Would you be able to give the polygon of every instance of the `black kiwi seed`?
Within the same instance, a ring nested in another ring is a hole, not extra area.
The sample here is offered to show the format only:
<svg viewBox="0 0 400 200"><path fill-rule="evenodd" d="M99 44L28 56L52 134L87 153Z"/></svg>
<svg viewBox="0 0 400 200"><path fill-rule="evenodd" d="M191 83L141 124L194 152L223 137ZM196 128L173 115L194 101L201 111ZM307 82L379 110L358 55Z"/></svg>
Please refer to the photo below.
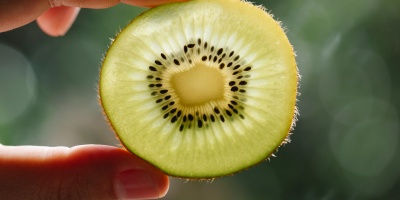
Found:
<svg viewBox="0 0 400 200"><path fill-rule="evenodd" d="M220 55L223 51L223 49L221 48L217 51L217 55Z"/></svg>
<svg viewBox="0 0 400 200"><path fill-rule="evenodd" d="M161 53L161 57L166 60L166 58L165 54Z"/></svg>
<svg viewBox="0 0 400 200"><path fill-rule="evenodd" d="M151 66L149 66L150 71L157 71L157 69L155 67Z"/></svg>
<svg viewBox="0 0 400 200"><path fill-rule="evenodd" d="M251 66L247 67L243 70L246 71L250 71L251 70Z"/></svg>
<svg viewBox="0 0 400 200"><path fill-rule="evenodd" d="M177 117L175 115L173 118L172 116L171 123L173 123L177 121Z"/></svg>
<svg viewBox="0 0 400 200"><path fill-rule="evenodd" d="M215 118L214 115L211 114L210 116L210 120L213 122L215 122Z"/></svg>
<svg viewBox="0 0 400 200"><path fill-rule="evenodd" d="M159 60L155 60L155 64L159 65L163 65L162 64Z"/></svg>
<svg viewBox="0 0 400 200"><path fill-rule="evenodd" d="M182 112L180 109L179 111L178 111L176 116L179 117L181 116Z"/></svg>

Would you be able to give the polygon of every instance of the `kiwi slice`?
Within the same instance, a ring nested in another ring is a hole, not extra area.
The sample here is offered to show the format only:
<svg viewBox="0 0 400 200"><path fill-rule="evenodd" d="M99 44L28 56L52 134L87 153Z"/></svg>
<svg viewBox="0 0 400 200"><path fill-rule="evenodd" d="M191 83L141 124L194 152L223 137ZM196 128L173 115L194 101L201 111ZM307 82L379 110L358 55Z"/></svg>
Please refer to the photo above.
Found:
<svg viewBox="0 0 400 200"><path fill-rule="evenodd" d="M105 57L101 71L99 89L102 107L111 125L125 148L154 165L169 175L190 178L212 178L231 174L250 167L268 158L287 138L295 121L298 74L293 49L280 25L263 8L238 0L194 0L188 2L168 4L150 9L133 20L114 40Z"/></svg>

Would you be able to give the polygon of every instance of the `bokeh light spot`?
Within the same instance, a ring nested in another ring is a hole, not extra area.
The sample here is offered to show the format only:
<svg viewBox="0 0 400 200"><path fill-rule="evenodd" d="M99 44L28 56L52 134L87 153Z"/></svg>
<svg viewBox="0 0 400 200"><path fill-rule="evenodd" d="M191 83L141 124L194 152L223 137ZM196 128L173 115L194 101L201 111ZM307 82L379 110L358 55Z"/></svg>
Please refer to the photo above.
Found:
<svg viewBox="0 0 400 200"><path fill-rule="evenodd" d="M5 125L12 122L16 119L27 110L34 99L36 90L36 78L34 74L30 63L21 53L14 49L10 47L0 43L0 114L0 126Z"/></svg>
<svg viewBox="0 0 400 200"><path fill-rule="evenodd" d="M393 171L387 169L394 169L390 165L397 164L393 162L396 158L396 149L398 148L399 132L399 120L397 110L387 102L375 99L367 99L354 101L349 106L337 111L337 116L342 116L344 120L336 121L332 124L330 135L330 147L334 157L341 167L346 177L351 177L348 184L354 189L359 189L367 186L371 189L360 191L366 194L376 194L390 188L391 184L370 184L370 182L380 183L389 179L396 179ZM361 110L365 107L365 111Z"/></svg>

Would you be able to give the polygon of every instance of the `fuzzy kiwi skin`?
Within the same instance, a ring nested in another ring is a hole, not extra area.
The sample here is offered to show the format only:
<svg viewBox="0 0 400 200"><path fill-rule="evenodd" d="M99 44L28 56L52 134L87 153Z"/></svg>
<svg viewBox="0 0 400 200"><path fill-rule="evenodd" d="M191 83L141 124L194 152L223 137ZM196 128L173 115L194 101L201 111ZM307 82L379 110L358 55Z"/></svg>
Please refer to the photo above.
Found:
<svg viewBox="0 0 400 200"><path fill-rule="evenodd" d="M113 131L119 141L120 141L124 148L133 153L127 146L120 138L107 114L105 110L100 88L101 88L101 82L99 82L99 102L102 109L104 115L110 127ZM284 140L279 145L275 147L276 151L280 146L289 142L290 131L292 130L297 119L298 112L296 106L293 110L292 115L293 117L291 125L288 127L287 134ZM188 177L186 176L182 177L175 174L164 171L167 174L171 176L190 179L199 180L208 180L216 178L225 176L232 175L241 171L249 168L253 166L248 167L243 169L239 171L233 172L235 173L224 174L220 176L200 177L202 178L196 177ZM265 159L260 161L252 166L256 165L268 159L274 152L267 154L266 156L265 154ZM300 77L299 76L297 72L297 78L296 82L298 83ZM135 18L130 24L136 21L139 18ZM297 94L297 89L293 92L296 96ZM120 34L118 34L115 39L116 40L118 39L119 35ZM292 67L297 69L297 68L296 64ZM103 71L101 70L100 72L100 76ZM106 61L104 57L103 62ZM294 53L293 52L293 57L295 57ZM276 23L279 25L280 27L280 23ZM156 164L155 167L159 167ZM180 4L178 3L172 3L175 4ZM144 13L140 14L143 15Z"/></svg>

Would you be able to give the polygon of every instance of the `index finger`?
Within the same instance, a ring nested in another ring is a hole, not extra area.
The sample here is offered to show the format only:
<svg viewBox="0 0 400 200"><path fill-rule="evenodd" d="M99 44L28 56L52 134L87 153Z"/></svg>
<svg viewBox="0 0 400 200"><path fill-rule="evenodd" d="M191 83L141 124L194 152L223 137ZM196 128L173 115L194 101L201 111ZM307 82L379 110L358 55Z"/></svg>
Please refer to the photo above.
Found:
<svg viewBox="0 0 400 200"><path fill-rule="evenodd" d="M122 3L136 6L147 7L152 7L168 3L175 2L180 2L185 0L49 0L56 6L68 6L72 7L93 8L105 8L113 6L117 4Z"/></svg>
<svg viewBox="0 0 400 200"><path fill-rule="evenodd" d="M33 21L50 8L61 6L75 7L90 8L105 8L113 6L117 4L121 3L138 6L147 7L152 7L166 3L183 1L185 0L2 0L0 3L0 32L8 31L13 29L24 25Z"/></svg>

